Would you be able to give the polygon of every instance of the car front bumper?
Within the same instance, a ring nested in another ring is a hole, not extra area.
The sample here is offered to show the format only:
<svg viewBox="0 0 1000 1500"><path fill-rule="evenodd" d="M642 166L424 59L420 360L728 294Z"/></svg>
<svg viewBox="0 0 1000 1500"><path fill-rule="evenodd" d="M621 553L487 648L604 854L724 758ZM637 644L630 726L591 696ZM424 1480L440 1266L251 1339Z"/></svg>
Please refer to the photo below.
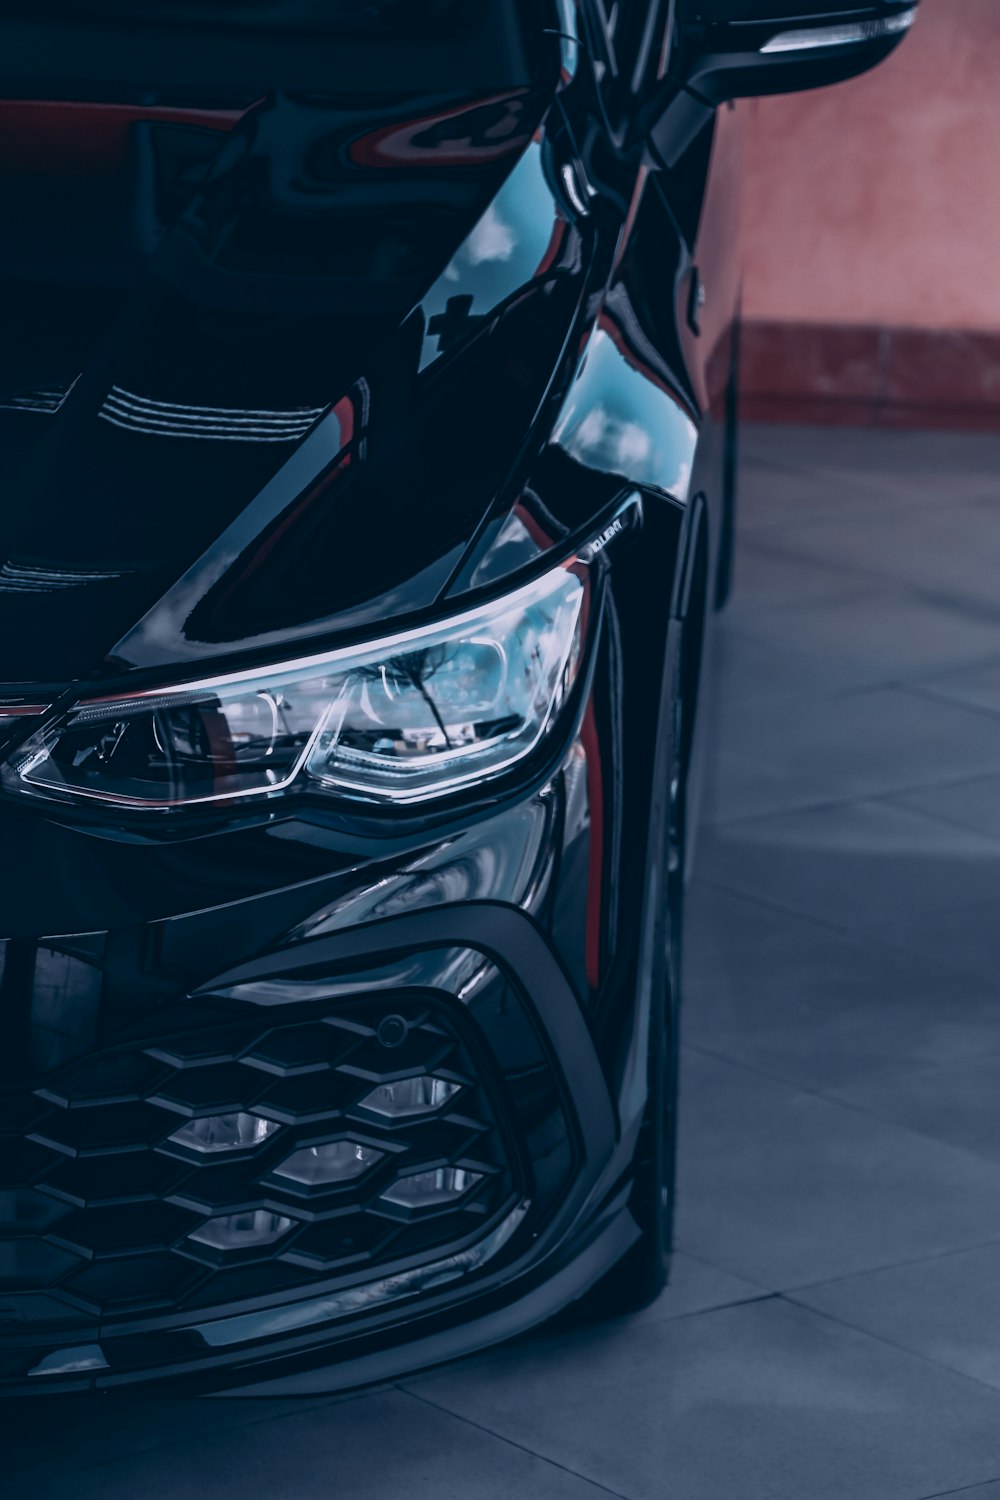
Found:
<svg viewBox="0 0 1000 1500"><path fill-rule="evenodd" d="M530 897L536 911L489 899L437 906L278 946L194 983L221 922L218 907L133 930L130 952L121 931L6 942L3 993L10 1048L0 1104L0 1378L10 1394L109 1388L167 1381L209 1391L291 1381L296 1389L334 1389L406 1370L509 1335L577 1296L630 1242L621 1184L630 1156L609 1072L599 1053L590 1002L571 978L572 958L550 919L563 881L563 917L587 902L587 886L567 854L573 842L563 808L544 836L561 842L561 876ZM318 1141L354 1140L382 1154L375 1167L346 1183L308 1185L281 1176L281 1164ZM171 1138L190 1120L241 1111L272 1121L273 1136L221 1158L201 1155ZM380 1086L419 1073L457 1082L455 1096L428 1117L387 1120L365 1104ZM400 1180L453 1166L473 1185L454 1200L415 1210L392 1199ZM204 1241L205 1225L239 1214L284 1229L258 1246L221 1249ZM249 922L239 903L225 910L230 927ZM317 891L295 886L298 907L316 904Z"/></svg>
<svg viewBox="0 0 1000 1500"><path fill-rule="evenodd" d="M374 839L319 819L292 818L161 843L109 836L0 803L0 844L18 855L0 864L0 1391L34 1393L172 1383L202 1390L331 1389L382 1378L509 1336L581 1294L627 1247L637 1232L628 1212L630 1168L647 1094L648 995L638 968L651 868L663 866L650 815L671 762L656 743L661 701L672 670L667 640L677 530L666 507L664 531L617 562L586 696L556 760L506 800L482 799L449 822L396 827ZM290 1155L347 1139L379 1153L371 1169L346 1182L308 1185L281 1172ZM267 1138L227 1155L200 1154L174 1138L187 1122L240 1112L272 1122ZM424 1116L387 1119L370 1108L374 1091L417 1074L453 1083L448 1101ZM418 1174L463 1172L461 1192L416 1209L399 1198L398 1183ZM204 1226L236 1216L267 1233L221 1249Z"/></svg>

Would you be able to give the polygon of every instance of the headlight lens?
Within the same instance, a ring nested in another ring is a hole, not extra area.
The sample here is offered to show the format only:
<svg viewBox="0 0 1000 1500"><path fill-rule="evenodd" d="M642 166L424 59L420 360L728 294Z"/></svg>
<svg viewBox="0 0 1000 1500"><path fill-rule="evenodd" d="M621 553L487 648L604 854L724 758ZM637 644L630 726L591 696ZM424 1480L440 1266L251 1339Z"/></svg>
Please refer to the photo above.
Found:
<svg viewBox="0 0 1000 1500"><path fill-rule="evenodd" d="M158 810L309 789L382 802L416 801L440 796L505 770L530 753L547 732L579 669L587 571L580 565L558 568L500 600L428 627L281 665L122 696L80 701L20 745L2 769L7 788L62 800L96 799L124 806Z"/></svg>

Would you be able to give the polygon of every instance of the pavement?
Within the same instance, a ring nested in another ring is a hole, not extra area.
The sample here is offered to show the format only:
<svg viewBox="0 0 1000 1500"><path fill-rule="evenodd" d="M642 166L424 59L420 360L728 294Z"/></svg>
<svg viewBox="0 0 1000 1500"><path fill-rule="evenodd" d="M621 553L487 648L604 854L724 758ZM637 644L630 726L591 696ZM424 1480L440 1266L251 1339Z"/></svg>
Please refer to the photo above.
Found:
<svg viewBox="0 0 1000 1500"><path fill-rule="evenodd" d="M709 769L689 913L677 1251L671 1288L643 1314L582 1329L543 1329L508 1346L362 1395L317 1400L52 1402L4 1414L0 1467L4 1500L327 1500L607 1500L1000 1500L1000 541L1000 436L753 426L744 433L736 593L718 636L707 710Z"/></svg>

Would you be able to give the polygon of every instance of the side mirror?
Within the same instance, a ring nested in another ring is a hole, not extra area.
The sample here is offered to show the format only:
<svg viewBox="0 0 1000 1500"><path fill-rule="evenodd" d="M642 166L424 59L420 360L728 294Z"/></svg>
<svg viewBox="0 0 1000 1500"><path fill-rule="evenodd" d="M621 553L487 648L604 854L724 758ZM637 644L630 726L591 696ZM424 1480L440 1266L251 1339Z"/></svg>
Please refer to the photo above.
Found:
<svg viewBox="0 0 1000 1500"><path fill-rule="evenodd" d="M779 0L680 0L676 58L646 134L654 157L665 167L672 167L716 107L727 100L810 89L844 81L880 64L899 44L915 21L919 0Z"/></svg>

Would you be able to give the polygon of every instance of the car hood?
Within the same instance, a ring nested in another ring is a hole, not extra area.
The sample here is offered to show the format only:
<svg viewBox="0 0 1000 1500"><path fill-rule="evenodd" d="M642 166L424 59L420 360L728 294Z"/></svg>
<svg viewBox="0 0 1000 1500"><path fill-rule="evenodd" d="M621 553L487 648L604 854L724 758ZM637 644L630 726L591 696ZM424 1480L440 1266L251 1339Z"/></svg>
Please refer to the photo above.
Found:
<svg viewBox="0 0 1000 1500"><path fill-rule="evenodd" d="M544 97L524 89L486 96L394 97L364 109L327 97L275 97L220 109L14 101L0 106L17 128L0 132L9 211L24 230L0 246L0 286L8 335L0 361L0 460L6 501L0 513L0 683L50 683L190 663L371 625L429 605L442 592L523 444L581 298L585 261L547 156Z"/></svg>

